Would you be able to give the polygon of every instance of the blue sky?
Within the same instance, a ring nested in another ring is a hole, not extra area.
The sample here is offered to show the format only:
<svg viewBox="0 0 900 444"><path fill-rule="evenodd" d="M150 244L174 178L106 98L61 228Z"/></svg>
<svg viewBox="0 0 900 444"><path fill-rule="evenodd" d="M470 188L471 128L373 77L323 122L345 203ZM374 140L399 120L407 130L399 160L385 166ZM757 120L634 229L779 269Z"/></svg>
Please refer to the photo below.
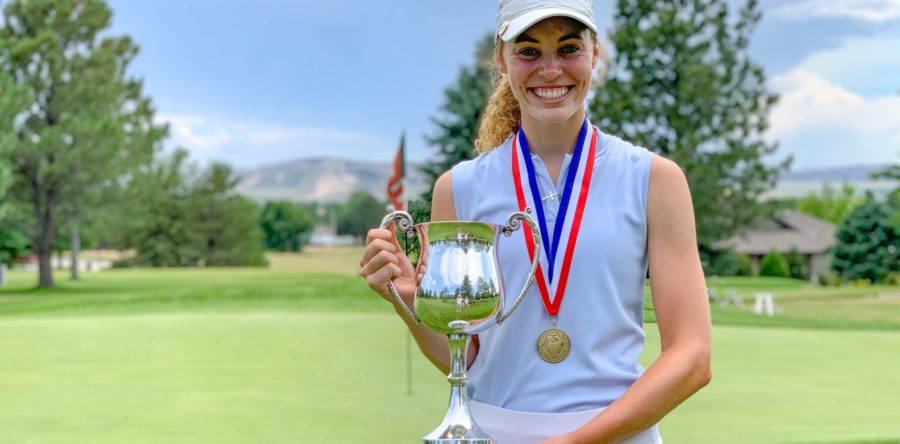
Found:
<svg viewBox="0 0 900 444"><path fill-rule="evenodd" d="M242 168L306 157L325 155L388 161L405 129L409 159L423 161L435 153L422 137L435 131L430 117L437 115L445 88L453 83L461 66L472 62L475 42L495 27L495 0L424 1L420 0L372 0L320 1L259 0L252 2L210 0L137 2L129 0L112 0L114 34L128 33L142 48L130 71L145 81L145 92L153 98L159 118L171 124L168 147L185 146L197 160L221 160ZM795 169L899 161L900 157L900 0L761 0L764 17L753 36L751 56L765 67L769 86L783 97L771 116L769 137L780 142L779 158L793 153ZM605 31L611 22L613 0L595 0L598 23Z"/></svg>

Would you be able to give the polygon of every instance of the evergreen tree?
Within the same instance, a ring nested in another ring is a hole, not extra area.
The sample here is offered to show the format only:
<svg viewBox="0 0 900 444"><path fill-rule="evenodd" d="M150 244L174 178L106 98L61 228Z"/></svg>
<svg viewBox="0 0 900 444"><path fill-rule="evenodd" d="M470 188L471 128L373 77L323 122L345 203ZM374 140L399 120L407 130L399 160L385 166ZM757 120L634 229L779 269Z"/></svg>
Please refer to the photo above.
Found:
<svg viewBox="0 0 900 444"><path fill-rule="evenodd" d="M338 213L336 231L340 235L353 235L361 244L365 239L368 230L379 225L383 217L387 214L386 205L380 202L367 192L363 191L357 191L345 202Z"/></svg>
<svg viewBox="0 0 900 444"><path fill-rule="evenodd" d="M150 100L142 94L142 82L126 77L129 65L138 52L130 37L100 37L110 26L111 11L102 0L14 0L4 7L0 38L0 71L15 83L14 97L10 97L6 90L0 91L0 102L5 106L13 102L20 106L5 111L14 113L12 136L0 139L0 152L11 159L13 178L8 197L14 204L28 208L27 219L18 221L21 225L29 227L32 246L39 259L39 286L54 286L50 259L62 220L69 220L75 224L87 215L87 208L104 188L112 186L132 168L150 161L154 149L167 130L155 124Z"/></svg>
<svg viewBox="0 0 900 444"><path fill-rule="evenodd" d="M727 0L618 0L611 37L616 52L604 82L598 86L589 106L592 121L605 131L655 151L677 162L685 170L693 197L699 242L703 247L728 237L759 215L763 208L756 202L759 195L775 186L777 172L788 167L789 159L776 166L768 166L762 158L775 152L776 145L765 141L762 136L767 127L767 115L777 97L767 91L763 69L748 57L750 33L761 17L756 0L748 0L735 20L729 19Z"/></svg>
<svg viewBox="0 0 900 444"><path fill-rule="evenodd" d="M30 102L23 88L17 86L8 73L0 71L0 123L0 153L3 153L5 147L15 142L16 133L8 122L12 122L17 112ZM7 190L12 183L12 167L7 156L0 156L0 221L4 218L9 209L5 195Z"/></svg>
<svg viewBox="0 0 900 444"><path fill-rule="evenodd" d="M288 201L272 201L265 203L260 216L260 224L265 237L265 244L267 248L280 251L299 251L306 242L308 236L314 228L314 218L306 208Z"/></svg>
<svg viewBox="0 0 900 444"><path fill-rule="evenodd" d="M438 128L436 134L426 139L428 143L438 149L434 159L424 165L423 170L430 184L421 199L410 201L410 212L416 223L430 221L432 193L436 180L458 162L476 157L474 143L477 137L482 115L493 91L493 56L495 45L493 33L488 33L477 43L475 54L475 64L462 67L455 84L444 91L445 101L441 108L441 116L431 118Z"/></svg>
<svg viewBox="0 0 900 444"><path fill-rule="evenodd" d="M136 257L129 262L134 265L167 267L264 265L263 236L259 224L259 209L252 201L234 193L238 178L227 165L214 163L202 170L190 163L186 151L178 150L174 154L157 159L152 166L137 173L127 190L129 204L121 208L122 216L116 218L121 224L117 229L122 235L122 244L136 251Z"/></svg>
<svg viewBox="0 0 900 444"><path fill-rule="evenodd" d="M886 205L869 198L866 203L858 207L850 213L840 226L836 234L837 242L832 252L832 268L846 280L866 279L874 283L883 282L889 279L892 273L900 272L900 232L889 223L890 211Z"/></svg>

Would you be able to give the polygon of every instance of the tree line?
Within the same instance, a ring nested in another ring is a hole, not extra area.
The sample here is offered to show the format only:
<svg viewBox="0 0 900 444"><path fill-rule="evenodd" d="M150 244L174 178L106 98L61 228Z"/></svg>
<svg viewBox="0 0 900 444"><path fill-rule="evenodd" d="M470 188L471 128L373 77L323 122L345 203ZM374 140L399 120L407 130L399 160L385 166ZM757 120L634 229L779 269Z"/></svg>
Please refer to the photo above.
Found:
<svg viewBox="0 0 900 444"><path fill-rule="evenodd" d="M235 192L239 178L228 164L214 163L203 166L191 160L183 148L167 154L161 149L169 128L155 119L156 110L141 81L127 73L140 49L128 35L116 36L109 34L112 12L104 0L14 0L4 4L0 28L0 261L7 262L13 257L31 253L37 257L40 287L54 286L51 256L59 250L71 250L73 278L77 278L79 249L87 246L132 250L135 254L122 265L167 266L262 265L265 248L297 250L304 241L303 234L311 230L312 218L288 203L270 203L262 207Z"/></svg>

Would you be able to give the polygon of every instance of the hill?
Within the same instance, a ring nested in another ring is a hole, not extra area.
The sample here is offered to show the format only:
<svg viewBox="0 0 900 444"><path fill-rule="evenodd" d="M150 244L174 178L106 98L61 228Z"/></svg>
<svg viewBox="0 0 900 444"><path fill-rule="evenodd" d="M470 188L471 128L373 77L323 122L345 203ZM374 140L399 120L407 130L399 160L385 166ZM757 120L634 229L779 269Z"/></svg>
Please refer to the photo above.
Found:
<svg viewBox="0 0 900 444"><path fill-rule="evenodd" d="M386 198L386 183L393 166L387 162L361 161L331 157L316 157L296 160L257 167L252 169L238 170L241 180L238 188L239 192L257 201L276 200L288 200L296 202L306 202L310 201L329 202L343 201L356 190L368 191L381 200ZM417 165L407 165L409 196L415 196L421 193L427 185L424 175L420 171Z"/></svg>
<svg viewBox="0 0 900 444"><path fill-rule="evenodd" d="M318 201L323 202L343 202L354 190L367 190L380 199L385 199L385 185L392 168L389 162L360 161L335 157L314 157L261 166L256 168L237 171L241 178L238 192L258 201L283 199L298 202ZM820 191L825 183L836 185L846 182L854 186L858 192L872 191L878 194L885 194L896 187L895 182L870 180L870 173L887 168L887 164L875 165L855 165L832 168L807 169L789 172L784 175L776 188L764 197L769 198L802 196L807 193ZM412 164L408 166L408 196L417 196L426 190L428 184L418 165Z"/></svg>

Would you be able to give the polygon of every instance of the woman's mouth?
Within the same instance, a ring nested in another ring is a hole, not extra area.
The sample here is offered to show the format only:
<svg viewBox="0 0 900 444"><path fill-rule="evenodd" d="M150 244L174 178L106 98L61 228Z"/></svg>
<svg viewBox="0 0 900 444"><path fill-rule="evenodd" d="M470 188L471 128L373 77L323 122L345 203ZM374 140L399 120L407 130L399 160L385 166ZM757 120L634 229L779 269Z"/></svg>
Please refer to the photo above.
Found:
<svg viewBox="0 0 900 444"><path fill-rule="evenodd" d="M572 86L558 86L554 87L542 87L528 88L528 91L542 102L547 103L556 103L565 99L573 88Z"/></svg>

